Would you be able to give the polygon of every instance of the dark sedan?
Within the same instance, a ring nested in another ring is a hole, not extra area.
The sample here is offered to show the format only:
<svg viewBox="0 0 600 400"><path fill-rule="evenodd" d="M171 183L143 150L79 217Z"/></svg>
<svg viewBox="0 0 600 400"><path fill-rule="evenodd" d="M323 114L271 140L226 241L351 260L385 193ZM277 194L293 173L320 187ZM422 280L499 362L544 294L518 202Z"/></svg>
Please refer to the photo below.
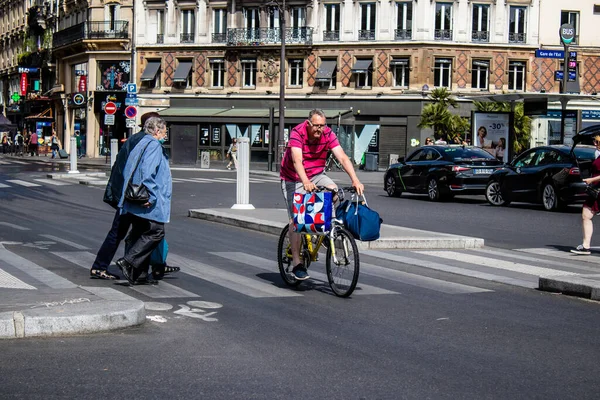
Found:
<svg viewBox="0 0 600 400"><path fill-rule="evenodd" d="M431 146L424 146L414 151L408 158L390 166L384 175L384 188L389 196L400 196L403 192L420 193L427 194L430 200L437 201L451 197L456 194L472 194L483 195L490 175L503 164L486 151L479 148L459 145L433 145Z"/></svg>
<svg viewBox="0 0 600 400"><path fill-rule="evenodd" d="M585 186L582 177L588 177L590 173L590 168L595 156L595 147L583 145L576 146L571 153L571 147L566 145L553 145L533 148L525 152L504 167L496 171L490 176L486 191L486 198L491 205L498 206L507 205L514 201L518 202L541 203L547 211L559 209L573 203L581 202L586 199Z"/></svg>

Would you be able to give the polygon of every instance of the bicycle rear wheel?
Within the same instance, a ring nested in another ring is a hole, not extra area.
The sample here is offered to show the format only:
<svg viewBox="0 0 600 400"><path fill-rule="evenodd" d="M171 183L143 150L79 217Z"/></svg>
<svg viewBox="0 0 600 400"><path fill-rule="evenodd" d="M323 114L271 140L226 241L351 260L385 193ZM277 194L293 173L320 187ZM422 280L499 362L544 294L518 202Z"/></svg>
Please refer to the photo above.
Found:
<svg viewBox="0 0 600 400"><path fill-rule="evenodd" d="M327 250L326 265L327 278L332 291L339 297L349 297L355 289L358 281L359 273L359 256L357 244L351 234L345 229L339 226L335 228L334 239L335 259L330 245Z"/></svg>
<svg viewBox="0 0 600 400"><path fill-rule="evenodd" d="M289 238L289 225L286 225L282 230L279 238L278 245L278 256L277 254L279 272L284 282L288 285L293 287L298 286L301 282L295 278L292 272L293 266L293 262L291 252L291 248Z"/></svg>

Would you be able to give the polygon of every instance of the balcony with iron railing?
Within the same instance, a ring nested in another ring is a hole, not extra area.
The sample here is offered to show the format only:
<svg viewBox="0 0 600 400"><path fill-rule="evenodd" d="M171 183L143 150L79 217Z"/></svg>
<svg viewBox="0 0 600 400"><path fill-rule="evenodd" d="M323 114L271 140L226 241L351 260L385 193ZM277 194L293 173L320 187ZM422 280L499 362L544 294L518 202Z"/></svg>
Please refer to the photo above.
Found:
<svg viewBox="0 0 600 400"><path fill-rule="evenodd" d="M412 38L412 30L410 29L395 29L395 40L411 40Z"/></svg>
<svg viewBox="0 0 600 400"><path fill-rule="evenodd" d="M181 33L180 36L180 43L194 43L195 39L195 33L191 32L186 32L188 33Z"/></svg>
<svg viewBox="0 0 600 400"><path fill-rule="evenodd" d="M129 21L88 21L67 28L54 33L53 36L53 47L59 47L84 40L98 40L125 39L129 39L128 25Z"/></svg>
<svg viewBox="0 0 600 400"><path fill-rule="evenodd" d="M358 37L359 41L366 41L375 40L375 30L373 29L371 30L359 30L358 33Z"/></svg>
<svg viewBox="0 0 600 400"><path fill-rule="evenodd" d="M472 31L472 41L475 42L489 42L489 31Z"/></svg>
<svg viewBox="0 0 600 400"><path fill-rule="evenodd" d="M212 42L215 43L226 43L227 41L227 33L212 33Z"/></svg>
<svg viewBox="0 0 600 400"><path fill-rule="evenodd" d="M509 43L525 43L526 41L526 33L510 32L509 35Z"/></svg>
<svg viewBox="0 0 600 400"><path fill-rule="evenodd" d="M434 39L437 40L452 40L452 37L453 31L448 29L436 29L434 35Z"/></svg>
<svg viewBox="0 0 600 400"><path fill-rule="evenodd" d="M335 30L333 31L324 31L323 34L323 41L339 41L340 38L339 31Z"/></svg>
<svg viewBox="0 0 600 400"><path fill-rule="evenodd" d="M280 32L280 28L268 28L244 29L230 28L227 33L227 44L230 46L253 46L273 44L277 44L281 42ZM312 45L313 28L309 27L304 27L300 28L285 28L285 40L286 44L293 44Z"/></svg>

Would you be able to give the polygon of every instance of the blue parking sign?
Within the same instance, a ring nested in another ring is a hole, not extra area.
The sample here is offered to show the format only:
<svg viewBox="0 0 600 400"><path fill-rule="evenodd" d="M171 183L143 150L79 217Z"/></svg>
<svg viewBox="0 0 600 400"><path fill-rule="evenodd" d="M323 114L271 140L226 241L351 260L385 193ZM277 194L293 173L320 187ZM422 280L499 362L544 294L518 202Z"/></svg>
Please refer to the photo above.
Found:
<svg viewBox="0 0 600 400"><path fill-rule="evenodd" d="M128 83L127 86L127 93L137 93L137 84L135 83Z"/></svg>

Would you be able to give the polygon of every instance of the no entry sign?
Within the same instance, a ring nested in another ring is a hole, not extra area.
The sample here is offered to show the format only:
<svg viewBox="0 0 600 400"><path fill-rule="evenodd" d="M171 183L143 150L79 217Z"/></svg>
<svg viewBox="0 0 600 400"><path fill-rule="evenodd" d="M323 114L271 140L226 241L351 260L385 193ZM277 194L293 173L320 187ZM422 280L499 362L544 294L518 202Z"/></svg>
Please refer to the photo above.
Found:
<svg viewBox="0 0 600 400"><path fill-rule="evenodd" d="M134 106L127 106L125 110L125 114L127 118L132 119L136 117L137 113L137 108Z"/></svg>
<svg viewBox="0 0 600 400"><path fill-rule="evenodd" d="M106 114L112 115L116 113L117 109L117 107L115 103L111 102L107 102L104 107L104 110Z"/></svg>

